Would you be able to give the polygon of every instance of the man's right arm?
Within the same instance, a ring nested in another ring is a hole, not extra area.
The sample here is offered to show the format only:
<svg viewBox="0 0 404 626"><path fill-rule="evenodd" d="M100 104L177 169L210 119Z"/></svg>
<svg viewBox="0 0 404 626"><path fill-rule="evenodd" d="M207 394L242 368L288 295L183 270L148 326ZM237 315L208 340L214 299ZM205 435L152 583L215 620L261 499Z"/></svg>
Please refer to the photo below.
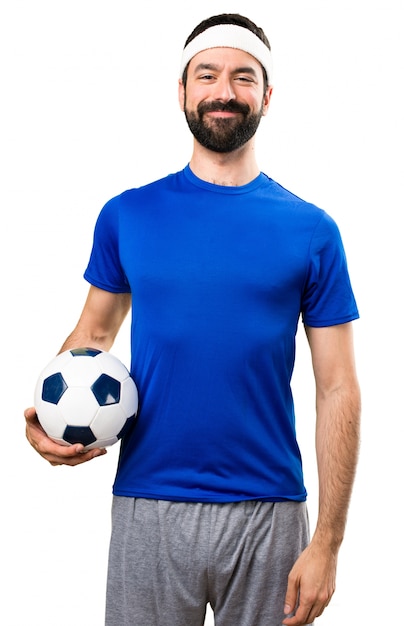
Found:
<svg viewBox="0 0 404 626"><path fill-rule="evenodd" d="M131 306L131 295L127 293L113 293L91 286L82 312L76 327L63 344L60 351L81 347L90 347L108 351L112 346L116 336ZM52 465L77 465L90 460L105 453L104 449L93 449L85 452L82 443L69 446L63 446L56 443L46 435L39 422L34 408L30 407L23 412L26 420L26 437L35 450Z"/></svg>

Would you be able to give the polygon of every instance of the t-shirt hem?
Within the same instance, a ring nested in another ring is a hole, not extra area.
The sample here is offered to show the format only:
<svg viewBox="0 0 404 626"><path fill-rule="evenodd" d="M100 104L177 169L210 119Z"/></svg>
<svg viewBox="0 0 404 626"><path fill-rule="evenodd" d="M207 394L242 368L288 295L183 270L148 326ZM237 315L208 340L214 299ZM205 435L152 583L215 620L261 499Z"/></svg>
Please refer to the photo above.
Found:
<svg viewBox="0 0 404 626"><path fill-rule="evenodd" d="M86 271L83 275L84 279L93 286L108 292L115 293L131 293L130 287L126 286L118 286L104 283L92 277L90 273Z"/></svg>
<svg viewBox="0 0 404 626"><path fill-rule="evenodd" d="M302 318L303 323L307 326L320 328L323 327L328 327L332 326L345 324L356 320L360 317L358 312L353 313L353 314L346 316L332 319L328 320L316 320L305 317Z"/></svg>
<svg viewBox="0 0 404 626"><path fill-rule="evenodd" d="M199 494L194 496L187 494L171 494L147 492L117 489L113 488L113 496L159 500L183 502L216 503L226 503L246 501L280 502L287 501L297 501L304 502L308 498L306 493L294 495L276 495L272 496L264 495L228 494Z"/></svg>

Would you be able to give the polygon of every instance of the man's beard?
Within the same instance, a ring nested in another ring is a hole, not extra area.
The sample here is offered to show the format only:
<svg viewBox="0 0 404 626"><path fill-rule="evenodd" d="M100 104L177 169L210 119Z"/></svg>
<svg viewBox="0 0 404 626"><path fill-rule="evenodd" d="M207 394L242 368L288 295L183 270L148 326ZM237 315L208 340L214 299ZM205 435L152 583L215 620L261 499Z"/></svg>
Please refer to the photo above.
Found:
<svg viewBox="0 0 404 626"><path fill-rule="evenodd" d="M196 140L204 147L212 151L220 153L227 153L238 149L250 140L254 135L259 125L262 115L262 106L259 113L252 113L250 107L246 104L232 100L226 103L218 101L203 102L198 105L196 112L188 111L185 104L185 116L189 127ZM225 111L238 113L242 115L241 122L238 117L210 118L208 122L204 122L204 114L213 111Z"/></svg>

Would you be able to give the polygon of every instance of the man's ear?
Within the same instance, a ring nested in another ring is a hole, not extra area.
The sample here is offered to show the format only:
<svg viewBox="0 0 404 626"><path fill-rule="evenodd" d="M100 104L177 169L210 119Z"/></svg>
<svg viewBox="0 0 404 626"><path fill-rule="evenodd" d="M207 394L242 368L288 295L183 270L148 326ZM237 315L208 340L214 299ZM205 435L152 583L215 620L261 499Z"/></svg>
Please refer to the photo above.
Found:
<svg viewBox="0 0 404 626"><path fill-rule="evenodd" d="M266 115L268 111L271 97L272 96L273 88L271 85L269 85L264 95L263 106L263 115Z"/></svg>

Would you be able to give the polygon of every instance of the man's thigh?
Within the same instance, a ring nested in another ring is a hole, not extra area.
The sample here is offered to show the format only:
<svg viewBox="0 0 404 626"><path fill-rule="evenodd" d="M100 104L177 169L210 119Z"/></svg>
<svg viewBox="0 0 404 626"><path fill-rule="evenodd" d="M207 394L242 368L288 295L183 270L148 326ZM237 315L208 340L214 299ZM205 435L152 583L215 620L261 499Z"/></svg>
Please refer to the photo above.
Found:
<svg viewBox="0 0 404 626"><path fill-rule="evenodd" d="M201 504L168 502L164 501L121 497L114 497L112 511L112 529L108 573L106 619L106 626L203 626L207 601L205 542L202 536L204 530L200 514Z"/></svg>
<svg viewBox="0 0 404 626"><path fill-rule="evenodd" d="M231 511L220 510L223 519L215 524L215 536L211 537L211 551L214 556L212 560L211 579L214 585L211 590L209 598L215 615L215 626L280 626L285 616L283 611L289 572L298 557L309 541L309 530L306 503L294 502L266 503L266 502L243 502Z"/></svg>

